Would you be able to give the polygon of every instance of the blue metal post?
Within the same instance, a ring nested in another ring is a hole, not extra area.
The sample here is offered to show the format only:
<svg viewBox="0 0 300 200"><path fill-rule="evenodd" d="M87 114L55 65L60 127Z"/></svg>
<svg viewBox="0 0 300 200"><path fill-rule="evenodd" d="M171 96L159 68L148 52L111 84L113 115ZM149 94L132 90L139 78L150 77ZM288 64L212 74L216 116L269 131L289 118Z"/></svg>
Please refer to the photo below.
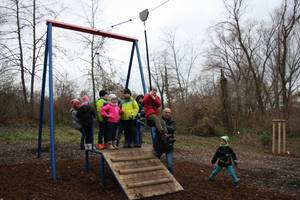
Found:
<svg viewBox="0 0 300 200"><path fill-rule="evenodd" d="M94 139L94 123L93 121L92 130L92 150L95 150Z"/></svg>
<svg viewBox="0 0 300 200"><path fill-rule="evenodd" d="M47 28L46 45L45 47L44 62L43 74L42 81L41 97L40 104L39 121L38 139L38 158L42 157L41 156L41 153L42 137L43 122L44 116L44 102L45 92L46 78L47 70L48 52L48 43L49 35L49 31Z"/></svg>
<svg viewBox="0 0 300 200"><path fill-rule="evenodd" d="M89 172L89 150L85 150L85 168L86 172Z"/></svg>
<svg viewBox="0 0 300 200"><path fill-rule="evenodd" d="M134 53L135 42L133 42L131 53L129 64L127 76L125 87L126 88L128 88L130 76L132 64Z"/></svg>
<svg viewBox="0 0 300 200"><path fill-rule="evenodd" d="M141 59L139 50L138 45L138 41L135 41L134 44L136 48L138 61L139 65L140 72L141 78L143 89L144 94L148 93L147 92L147 90L144 76L143 71L143 69Z"/></svg>
<svg viewBox="0 0 300 200"><path fill-rule="evenodd" d="M105 173L105 160L103 155L101 152L100 157L100 180L102 185L104 186L105 182L104 184L105 177L104 179Z"/></svg>
<svg viewBox="0 0 300 200"><path fill-rule="evenodd" d="M55 143L55 137L54 118L54 108L53 89L53 72L52 53L52 24L50 23L48 23L48 34L49 56L49 101L50 121L50 135L51 157L52 177L55 182L57 180L56 173L56 157L55 152L56 154Z"/></svg>

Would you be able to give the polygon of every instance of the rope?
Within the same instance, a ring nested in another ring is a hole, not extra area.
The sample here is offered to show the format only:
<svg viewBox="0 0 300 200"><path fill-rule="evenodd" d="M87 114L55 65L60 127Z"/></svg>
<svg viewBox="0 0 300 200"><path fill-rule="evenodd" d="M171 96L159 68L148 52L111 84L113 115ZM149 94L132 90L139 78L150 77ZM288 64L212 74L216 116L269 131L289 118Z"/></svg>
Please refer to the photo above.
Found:
<svg viewBox="0 0 300 200"><path fill-rule="evenodd" d="M131 22L139 18L140 17L136 17L129 19L122 22L120 22L110 26L103 29L101 30L106 31L110 31L115 27L120 25L125 24L129 22ZM171 0L167 0L157 6L151 9L150 9L149 13L153 12L154 11L159 8Z"/></svg>

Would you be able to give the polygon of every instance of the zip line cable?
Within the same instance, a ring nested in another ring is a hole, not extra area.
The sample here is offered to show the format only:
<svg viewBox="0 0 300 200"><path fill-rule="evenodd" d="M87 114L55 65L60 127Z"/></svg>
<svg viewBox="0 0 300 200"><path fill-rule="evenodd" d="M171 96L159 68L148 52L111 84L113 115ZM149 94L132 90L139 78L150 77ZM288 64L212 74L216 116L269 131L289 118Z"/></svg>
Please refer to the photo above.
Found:
<svg viewBox="0 0 300 200"><path fill-rule="evenodd" d="M167 0L165 1L152 9L151 8L149 12L151 12L157 9L165 4L171 0Z"/></svg>
<svg viewBox="0 0 300 200"><path fill-rule="evenodd" d="M106 31L104 30L110 31L115 27L126 23L131 22L139 18L140 17L136 17L129 19L122 22L120 22L116 24L110 26L103 29L101 30ZM163 2L157 6L151 9L150 9L149 13L154 11L170 1L171 0L167 0Z"/></svg>

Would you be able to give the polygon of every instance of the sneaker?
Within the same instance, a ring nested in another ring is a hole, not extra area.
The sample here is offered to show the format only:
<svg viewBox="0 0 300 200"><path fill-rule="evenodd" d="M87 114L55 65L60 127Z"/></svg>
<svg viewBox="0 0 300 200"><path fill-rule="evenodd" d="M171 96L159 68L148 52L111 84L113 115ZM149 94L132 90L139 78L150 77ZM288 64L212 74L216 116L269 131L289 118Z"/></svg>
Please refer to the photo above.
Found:
<svg viewBox="0 0 300 200"><path fill-rule="evenodd" d="M98 149L103 150L105 149L105 144L101 144L103 143L97 145Z"/></svg>
<svg viewBox="0 0 300 200"><path fill-rule="evenodd" d="M132 143L130 143L129 146L129 148L134 148L136 146Z"/></svg>
<svg viewBox="0 0 300 200"><path fill-rule="evenodd" d="M239 180L238 182L234 182L233 185L234 187L238 187L239 183Z"/></svg>
<svg viewBox="0 0 300 200"><path fill-rule="evenodd" d="M91 143L83 145L85 146L85 150L92 150L93 146Z"/></svg>
<svg viewBox="0 0 300 200"><path fill-rule="evenodd" d="M129 143L128 145L127 143L123 145L123 148L130 148Z"/></svg>
<svg viewBox="0 0 300 200"><path fill-rule="evenodd" d="M115 150L115 148L112 144L108 144L107 147L107 149L114 150Z"/></svg>
<svg viewBox="0 0 300 200"><path fill-rule="evenodd" d="M115 149L118 149L119 148L116 143L117 142L113 142L112 145Z"/></svg>

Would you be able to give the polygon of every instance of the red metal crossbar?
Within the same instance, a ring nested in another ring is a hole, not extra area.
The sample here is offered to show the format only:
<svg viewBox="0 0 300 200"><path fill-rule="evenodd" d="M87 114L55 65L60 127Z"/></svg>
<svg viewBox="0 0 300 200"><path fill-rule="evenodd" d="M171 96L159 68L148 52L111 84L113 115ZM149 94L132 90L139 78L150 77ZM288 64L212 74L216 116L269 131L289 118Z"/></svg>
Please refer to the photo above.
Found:
<svg viewBox="0 0 300 200"><path fill-rule="evenodd" d="M113 33L102 31L95 29L80 26L67 23L65 23L53 20L47 20L47 24L50 23L53 25L53 26L62 28L76 31L88 33L96 35L100 35L100 36L112 38L126 41L133 42L138 40L138 39L126 36Z"/></svg>

